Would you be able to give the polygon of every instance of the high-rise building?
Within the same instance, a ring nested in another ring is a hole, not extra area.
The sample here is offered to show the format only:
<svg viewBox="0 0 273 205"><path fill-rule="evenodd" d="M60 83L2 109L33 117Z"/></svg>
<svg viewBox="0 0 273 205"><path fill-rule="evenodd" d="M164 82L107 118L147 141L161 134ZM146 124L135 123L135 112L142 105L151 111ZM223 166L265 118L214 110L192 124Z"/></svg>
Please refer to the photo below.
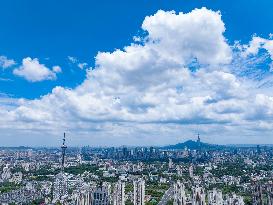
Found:
<svg viewBox="0 0 273 205"><path fill-rule="evenodd" d="M261 184L256 181L254 181L252 185L252 204L255 205L262 205L263 203L262 192L262 188Z"/></svg>
<svg viewBox="0 0 273 205"><path fill-rule="evenodd" d="M173 167L173 163L171 158L169 158L168 167L170 169L174 168Z"/></svg>
<svg viewBox="0 0 273 205"><path fill-rule="evenodd" d="M189 167L189 176L192 178L194 176L193 171L193 166L191 164Z"/></svg>
<svg viewBox="0 0 273 205"><path fill-rule="evenodd" d="M12 174L10 169L8 165L6 165L3 169L3 171L1 175L2 180L3 182L7 181L11 178Z"/></svg>
<svg viewBox="0 0 273 205"><path fill-rule="evenodd" d="M205 202L205 192L203 188L201 187L193 187L192 192L192 205L203 205L207 204Z"/></svg>
<svg viewBox="0 0 273 205"><path fill-rule="evenodd" d="M56 175L53 184L53 203L63 200L67 195L68 193L68 180L66 174L62 172L60 172L60 173Z"/></svg>
<svg viewBox="0 0 273 205"><path fill-rule="evenodd" d="M184 157L184 158L189 156L189 151L187 147L185 147L182 153L182 157Z"/></svg>
<svg viewBox="0 0 273 205"><path fill-rule="evenodd" d="M257 153L260 154L261 154L261 149L260 145L257 145Z"/></svg>
<svg viewBox="0 0 273 205"><path fill-rule="evenodd" d="M124 205L125 203L125 183L121 181L118 181L115 185L113 195L113 205Z"/></svg>
<svg viewBox="0 0 273 205"><path fill-rule="evenodd" d="M223 198L222 193L221 191L214 188L214 189L208 192L208 205L223 205Z"/></svg>
<svg viewBox="0 0 273 205"><path fill-rule="evenodd" d="M111 196L110 193L111 188L110 184L106 183L101 183L95 190L93 193L93 201L92 205L110 205Z"/></svg>
<svg viewBox="0 0 273 205"><path fill-rule="evenodd" d="M175 184L174 182L173 189L173 194L174 200L173 204L176 205L186 205L186 197L185 188L184 184L179 181L178 180Z"/></svg>
<svg viewBox="0 0 273 205"><path fill-rule="evenodd" d="M93 200L92 197L93 196L91 192L85 190L81 190L76 196L75 201L75 205L91 205Z"/></svg>
<svg viewBox="0 0 273 205"><path fill-rule="evenodd" d="M138 178L140 179L134 181L133 183L134 187L134 205L144 205L145 195L145 182L142 178Z"/></svg>
<svg viewBox="0 0 273 205"><path fill-rule="evenodd" d="M267 193L268 203L266 204L271 205L273 205L273 182L272 182L268 184L267 183L266 189Z"/></svg>
<svg viewBox="0 0 273 205"><path fill-rule="evenodd" d="M64 134L63 143L61 147L62 151L61 171L61 172L55 176L55 179L53 185L53 202L61 201L62 200L67 196L68 192L68 180L66 175L64 172L65 153L65 151L67 147L65 143L65 132Z"/></svg>
<svg viewBox="0 0 273 205"><path fill-rule="evenodd" d="M246 204L244 202L244 200L242 196L238 196L235 194L231 194L226 196L226 200L224 201L224 205L242 205Z"/></svg>
<svg viewBox="0 0 273 205"><path fill-rule="evenodd" d="M183 174L183 170L181 166L179 165L176 166L177 175L181 177Z"/></svg>
<svg viewBox="0 0 273 205"><path fill-rule="evenodd" d="M91 184L87 185L86 184L81 187L73 192L74 200L74 204L77 205L92 205L93 199L93 193L96 188L95 186Z"/></svg>
<svg viewBox="0 0 273 205"><path fill-rule="evenodd" d="M123 158L127 158L129 153L127 147L123 147L122 150L122 156Z"/></svg>

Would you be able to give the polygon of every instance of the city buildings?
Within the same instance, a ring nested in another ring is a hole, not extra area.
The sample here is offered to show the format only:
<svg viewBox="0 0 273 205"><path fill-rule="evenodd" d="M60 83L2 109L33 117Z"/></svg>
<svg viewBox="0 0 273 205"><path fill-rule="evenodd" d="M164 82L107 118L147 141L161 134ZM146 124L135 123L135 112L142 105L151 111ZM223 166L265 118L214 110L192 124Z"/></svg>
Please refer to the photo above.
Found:
<svg viewBox="0 0 273 205"><path fill-rule="evenodd" d="M145 199L145 181L141 178L138 179L133 182L134 192L134 199L133 201L134 205L144 205Z"/></svg>
<svg viewBox="0 0 273 205"><path fill-rule="evenodd" d="M65 173L61 172L55 176L55 179L53 185L53 202L55 203L59 201L63 201L67 196L68 192L68 181L67 177Z"/></svg>
<svg viewBox="0 0 273 205"><path fill-rule="evenodd" d="M91 205L93 201L93 190L88 187L87 189L83 188L81 190L77 190L73 193L74 197L75 205Z"/></svg>
<svg viewBox="0 0 273 205"><path fill-rule="evenodd" d="M242 205L246 204L244 202L244 200L242 196L239 196L233 193L234 194L230 194L226 196L226 200L224 201L224 205Z"/></svg>
<svg viewBox="0 0 273 205"><path fill-rule="evenodd" d="M111 195L111 188L110 184L106 183L102 183L94 190L93 195L93 200L92 205L110 205Z"/></svg>
<svg viewBox="0 0 273 205"><path fill-rule="evenodd" d="M174 186L173 191L173 200L174 200L173 204L176 205L186 205L186 195L185 188L184 184L179 181L178 181L172 186Z"/></svg>
<svg viewBox="0 0 273 205"><path fill-rule="evenodd" d="M125 183L121 181L119 181L115 184L113 194L113 205L125 205Z"/></svg>
<svg viewBox="0 0 273 205"><path fill-rule="evenodd" d="M267 195L268 205L273 205L273 182L272 181L270 182L266 185L266 190L268 197Z"/></svg>
<svg viewBox="0 0 273 205"><path fill-rule="evenodd" d="M191 178L194 177L193 170L193 166L191 164L189 167L189 175Z"/></svg>
<svg viewBox="0 0 273 205"><path fill-rule="evenodd" d="M112 204L119 205L142 204L152 204L199 205L203 204L214 205L244 205L255 204L272 205L273 157L273 148L260 146L258 152L256 147L245 148L227 147L212 149L203 149L199 150L187 148L187 155L183 154L186 149L168 150L154 147L148 148L139 147L97 148L85 147L81 148L67 147L64 138L62 148L0 148L0 204L29 204L34 203L74 205L105 205Z"/></svg>
<svg viewBox="0 0 273 205"><path fill-rule="evenodd" d="M208 205L223 205L223 200L222 191L218 190L215 187L214 189L208 192Z"/></svg>
<svg viewBox="0 0 273 205"><path fill-rule="evenodd" d="M3 169L3 171L1 175L1 179L3 182L7 181L11 178L12 174L11 172L8 164L6 164L6 165Z"/></svg>
<svg viewBox="0 0 273 205"><path fill-rule="evenodd" d="M198 187L193 187L192 190L192 205L204 205L206 204L205 199L206 194L205 193L204 189L202 187L196 186Z"/></svg>
<svg viewBox="0 0 273 205"><path fill-rule="evenodd" d="M261 184L256 181L253 182L252 191L252 199L253 197L252 201L253 205L263 205L263 201L262 188Z"/></svg>

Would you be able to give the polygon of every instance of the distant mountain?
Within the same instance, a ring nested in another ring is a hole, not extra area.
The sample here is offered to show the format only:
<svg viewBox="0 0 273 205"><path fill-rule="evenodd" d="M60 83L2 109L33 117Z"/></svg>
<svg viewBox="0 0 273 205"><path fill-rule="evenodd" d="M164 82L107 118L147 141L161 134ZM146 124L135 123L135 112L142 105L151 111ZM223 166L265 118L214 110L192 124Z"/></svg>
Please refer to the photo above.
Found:
<svg viewBox="0 0 273 205"><path fill-rule="evenodd" d="M173 145L169 145L161 148L164 149L185 149L187 147L188 149L195 150L200 149L198 148L205 149L215 149L225 147L221 145L217 145L205 143L191 140L189 140L182 143L180 143Z"/></svg>
<svg viewBox="0 0 273 205"><path fill-rule="evenodd" d="M273 144L228 144L225 146L240 148L256 148L257 146L264 147L273 147Z"/></svg>

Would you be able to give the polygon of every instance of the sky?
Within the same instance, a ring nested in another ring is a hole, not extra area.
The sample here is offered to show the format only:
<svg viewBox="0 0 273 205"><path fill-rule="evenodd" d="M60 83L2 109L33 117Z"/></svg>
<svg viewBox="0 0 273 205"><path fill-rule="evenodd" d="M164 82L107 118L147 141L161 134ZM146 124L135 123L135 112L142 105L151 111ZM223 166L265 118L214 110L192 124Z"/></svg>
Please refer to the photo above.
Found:
<svg viewBox="0 0 273 205"><path fill-rule="evenodd" d="M219 144L242 144L250 143L273 144L273 24L272 1L241 0L235 1L160 0L156 1L138 0L62 1L7 0L1 1L0 24L0 146L56 146L60 144L63 132L67 132L68 144L72 146L82 146L161 145L172 144L195 138L198 132L204 142Z"/></svg>

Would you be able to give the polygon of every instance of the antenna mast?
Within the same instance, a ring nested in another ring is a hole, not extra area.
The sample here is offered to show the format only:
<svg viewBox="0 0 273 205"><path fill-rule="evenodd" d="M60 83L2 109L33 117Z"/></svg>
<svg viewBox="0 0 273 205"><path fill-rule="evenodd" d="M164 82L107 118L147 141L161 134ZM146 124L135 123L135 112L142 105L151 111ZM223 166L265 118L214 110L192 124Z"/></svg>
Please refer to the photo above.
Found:
<svg viewBox="0 0 273 205"><path fill-rule="evenodd" d="M65 134L64 132L63 143L61 147L62 151L62 169L61 167L62 171L64 171L64 167L65 157L65 152L67 148L67 146L65 144Z"/></svg>
<svg viewBox="0 0 273 205"><path fill-rule="evenodd" d="M197 137L197 141L199 144L201 140L200 139L200 134L198 133Z"/></svg>

